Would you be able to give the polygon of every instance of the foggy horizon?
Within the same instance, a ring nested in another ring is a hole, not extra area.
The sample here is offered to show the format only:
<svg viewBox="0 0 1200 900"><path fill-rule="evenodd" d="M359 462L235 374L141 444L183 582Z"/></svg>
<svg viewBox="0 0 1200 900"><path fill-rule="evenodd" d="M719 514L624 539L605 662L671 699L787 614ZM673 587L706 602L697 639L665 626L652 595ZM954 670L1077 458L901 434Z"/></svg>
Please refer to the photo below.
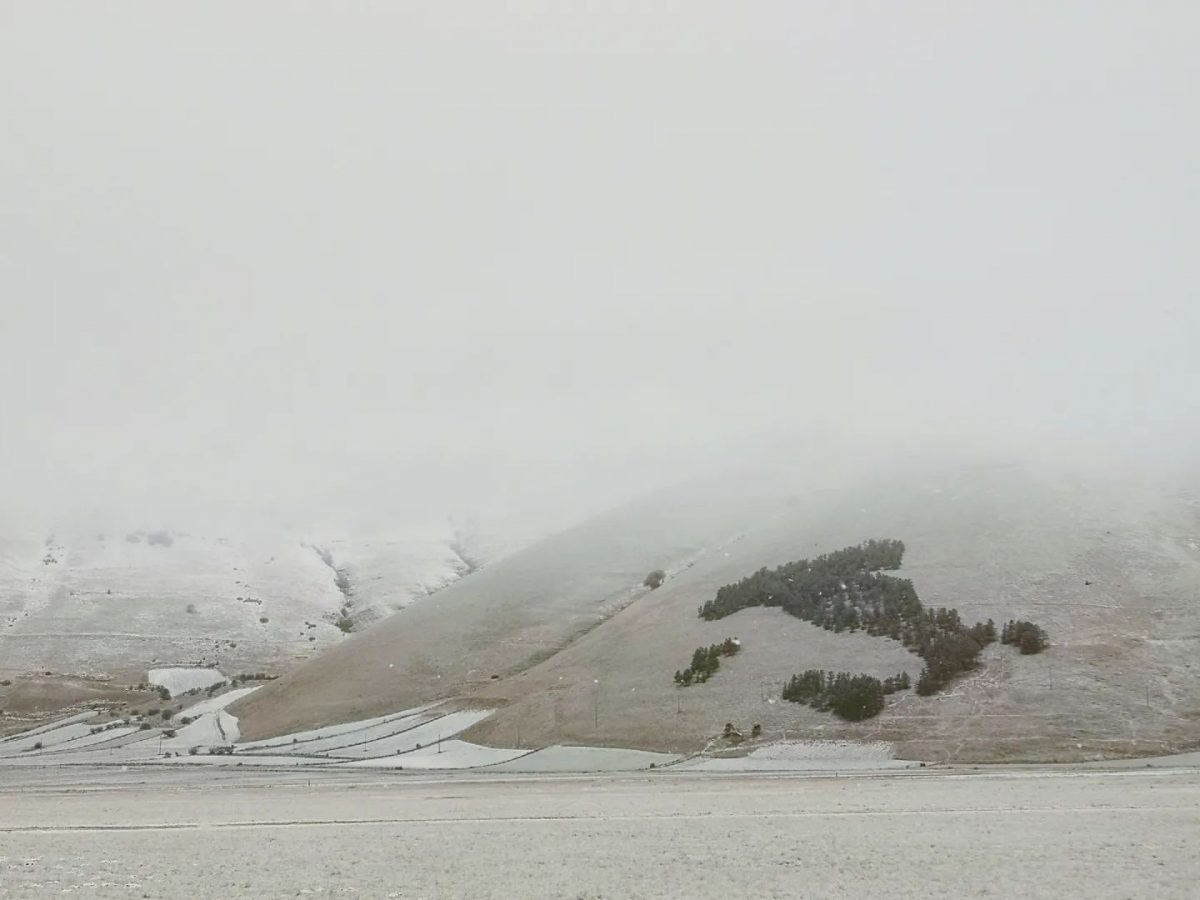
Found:
<svg viewBox="0 0 1200 900"><path fill-rule="evenodd" d="M556 528L655 488L814 440L876 456L889 444L941 453L1051 457L1085 466L1110 457L1135 470L1191 465L1200 432L1200 304L1195 301L1199 131L1193 121L1200 11L1186 5L1071 4L959 8L938 4L701 4L549 10L538 5L352 6L0 3L0 162L0 368L6 417L0 448L0 530L108 520L187 530L233 523L386 530L473 516L522 516Z"/></svg>

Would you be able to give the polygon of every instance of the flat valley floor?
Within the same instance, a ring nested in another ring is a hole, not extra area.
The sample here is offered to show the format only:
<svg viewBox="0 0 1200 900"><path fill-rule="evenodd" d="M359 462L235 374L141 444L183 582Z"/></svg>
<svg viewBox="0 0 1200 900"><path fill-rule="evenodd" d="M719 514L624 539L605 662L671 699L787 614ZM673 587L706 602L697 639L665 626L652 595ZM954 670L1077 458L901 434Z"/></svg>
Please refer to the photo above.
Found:
<svg viewBox="0 0 1200 900"><path fill-rule="evenodd" d="M393 898L754 898L977 897L1195 898L1200 878L1200 767L1167 769L963 769L836 776L672 774L537 777L425 776L182 769L9 770L0 781L0 897L12 898L64 896L142 898L347 896Z"/></svg>

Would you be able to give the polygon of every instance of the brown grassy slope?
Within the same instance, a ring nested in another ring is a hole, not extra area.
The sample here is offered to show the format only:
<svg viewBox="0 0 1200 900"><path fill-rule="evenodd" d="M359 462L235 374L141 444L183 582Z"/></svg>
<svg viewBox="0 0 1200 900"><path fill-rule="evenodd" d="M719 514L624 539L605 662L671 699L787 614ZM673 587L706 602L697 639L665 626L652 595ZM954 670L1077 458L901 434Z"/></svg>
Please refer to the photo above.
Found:
<svg viewBox="0 0 1200 900"><path fill-rule="evenodd" d="M779 498L759 484L709 485L702 492L688 487L658 494L599 517L502 560L377 624L234 705L244 737L254 739L387 712L435 699L476 692L490 684L492 674L507 678L548 657L642 593L641 581L650 570L678 566L708 548L724 544L744 526L783 506Z"/></svg>
<svg viewBox="0 0 1200 900"><path fill-rule="evenodd" d="M152 691L138 691L124 685L77 677L30 674L3 679L8 685L0 684L0 734L24 730L62 715L64 711L82 710L85 706L116 708L126 704L158 701L158 695Z"/></svg>
<svg viewBox="0 0 1200 900"><path fill-rule="evenodd" d="M1194 504L1155 492L1033 476L1022 468L971 470L951 479L924 479L904 485L872 485L820 497L749 534L724 553L712 555L533 670L486 691L511 702L467 736L490 743L536 745L562 741L684 751L700 748L730 720L745 730L758 721L770 737L886 739L915 758L972 760L1067 759L1185 749L1200 744L1200 525ZM927 605L957 607L968 621L1022 617L1044 623L1055 646L1039 657L1022 657L1009 647L989 647L983 668L935 698L898 694L879 718L858 726L777 699L781 680L809 666L887 675L903 667L915 675L921 661L886 639L827 633L775 609L749 609L708 624L694 610L720 586L760 567L842 546L869 536L901 537L908 545L905 569ZM672 682L673 671L687 664L692 648L729 636L739 636L745 647L706 684L679 689Z"/></svg>

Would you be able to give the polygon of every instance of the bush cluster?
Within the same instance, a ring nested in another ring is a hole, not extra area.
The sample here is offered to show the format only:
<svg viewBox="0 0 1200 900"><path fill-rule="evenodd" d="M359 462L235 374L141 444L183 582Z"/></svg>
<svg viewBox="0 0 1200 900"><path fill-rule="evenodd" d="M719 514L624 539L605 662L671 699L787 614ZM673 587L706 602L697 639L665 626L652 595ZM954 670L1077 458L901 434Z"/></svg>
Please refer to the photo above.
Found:
<svg viewBox="0 0 1200 900"><path fill-rule="evenodd" d="M847 721L860 721L877 715L884 707L884 696L909 687L909 678L906 672L882 680L866 674L834 673L816 669L811 669L792 677L782 692L783 699L793 702L803 703L822 711L831 711Z"/></svg>
<svg viewBox="0 0 1200 900"><path fill-rule="evenodd" d="M1031 622L1023 620L1011 620L1003 627L1000 638L1002 644L1017 646L1022 654L1035 654L1040 652L1048 646L1047 637L1043 629Z"/></svg>
<svg viewBox="0 0 1200 900"><path fill-rule="evenodd" d="M703 683L720 668L720 656L733 656L741 650L740 643L736 638L726 638L723 642L705 647L699 647L694 651L690 667L683 670L676 670L674 678L677 685L686 686L694 683Z"/></svg>

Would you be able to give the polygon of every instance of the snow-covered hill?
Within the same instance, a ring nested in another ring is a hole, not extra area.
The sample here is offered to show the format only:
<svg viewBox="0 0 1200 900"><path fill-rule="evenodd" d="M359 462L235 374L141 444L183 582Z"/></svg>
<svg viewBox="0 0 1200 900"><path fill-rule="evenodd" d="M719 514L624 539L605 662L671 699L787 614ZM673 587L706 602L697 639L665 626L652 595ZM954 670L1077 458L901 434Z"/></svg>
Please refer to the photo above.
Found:
<svg viewBox="0 0 1200 900"><path fill-rule="evenodd" d="M157 531L0 540L0 675L11 678L33 672L94 676L135 683L145 680L149 668L178 665L217 665L227 673L282 671L393 611L429 595L469 573L480 562L447 527L402 536L365 540L303 540L289 536L242 539Z"/></svg>

